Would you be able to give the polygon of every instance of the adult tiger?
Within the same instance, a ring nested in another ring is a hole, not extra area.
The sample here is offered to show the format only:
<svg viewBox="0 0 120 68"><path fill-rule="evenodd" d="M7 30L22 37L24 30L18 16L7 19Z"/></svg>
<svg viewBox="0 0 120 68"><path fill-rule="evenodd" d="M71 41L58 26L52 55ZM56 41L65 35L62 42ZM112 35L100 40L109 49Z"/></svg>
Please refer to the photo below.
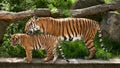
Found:
<svg viewBox="0 0 120 68"><path fill-rule="evenodd" d="M82 18L68 18L60 19L56 19L49 17L41 17L37 19L34 17L32 17L26 24L25 28L25 32L28 34L32 34L35 31L39 30L45 34L49 34L59 37L63 40L74 41L74 40L78 40L82 39L85 43L85 44L88 49L88 50L90 53L88 57L85 59L89 59L93 58L94 55L96 51L96 48L94 46L94 38L97 32L99 33L99 35L102 49L107 51L104 47L102 42L102 38L101 38L102 36L100 27L98 23L98 22L95 21L90 19Z"/></svg>
<svg viewBox="0 0 120 68"><path fill-rule="evenodd" d="M65 57L60 44L58 37L53 36L49 35L41 35L43 34L39 35L41 34L37 35L33 35L21 34L14 34L12 35L11 36L11 41L12 45L16 46L14 45L19 44L21 44L24 49L25 49L27 57L26 58L26 59L29 64L32 60L32 53L31 52L34 48L35 50L38 49L44 49L45 50L47 54L46 58L43 59L43 61L48 61L52 59L53 57L52 63L56 63L55 62L57 59L58 55L56 49L58 47L63 58L68 62L69 62Z"/></svg>

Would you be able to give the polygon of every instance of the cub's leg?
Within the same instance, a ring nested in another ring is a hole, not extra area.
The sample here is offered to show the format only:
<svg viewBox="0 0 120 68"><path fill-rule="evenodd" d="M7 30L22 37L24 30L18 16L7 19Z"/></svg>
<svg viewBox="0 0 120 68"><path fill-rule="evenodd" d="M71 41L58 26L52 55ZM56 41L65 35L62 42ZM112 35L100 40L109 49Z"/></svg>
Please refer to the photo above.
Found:
<svg viewBox="0 0 120 68"><path fill-rule="evenodd" d="M53 50L53 58L52 63L55 63L58 57L58 54L56 48L57 48L56 46Z"/></svg>
<svg viewBox="0 0 120 68"><path fill-rule="evenodd" d="M52 59L53 57L52 51L51 48L47 48L49 49L47 50L46 51L47 56L42 60L45 62L46 62Z"/></svg>
<svg viewBox="0 0 120 68"><path fill-rule="evenodd" d="M25 58L29 64L32 60L32 50L30 50L26 49L26 58Z"/></svg>
<svg viewBox="0 0 120 68"><path fill-rule="evenodd" d="M94 57L96 50L95 46L94 48L94 43L93 39L87 39L86 41L85 39L85 44L89 52L89 56L85 58L88 59L92 59Z"/></svg>

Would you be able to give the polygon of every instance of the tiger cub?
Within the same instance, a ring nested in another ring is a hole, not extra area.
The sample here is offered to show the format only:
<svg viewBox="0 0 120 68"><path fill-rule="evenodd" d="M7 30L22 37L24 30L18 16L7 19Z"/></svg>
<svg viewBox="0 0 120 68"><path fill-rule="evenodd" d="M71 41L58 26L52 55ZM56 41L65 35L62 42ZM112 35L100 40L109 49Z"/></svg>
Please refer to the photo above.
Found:
<svg viewBox="0 0 120 68"><path fill-rule="evenodd" d="M56 48L58 47L63 58L68 62L69 62L65 57L63 52L58 38L54 36L50 35L37 34L35 35L19 34L15 34L11 35L11 43L14 47L16 44L21 44L24 49L25 49L26 53L26 59L29 64L32 60L32 50L35 49L35 50L38 49L45 50L47 55L43 60L45 62L50 61L52 58L52 63L56 63L54 62L56 61L58 57L58 52L57 54Z"/></svg>

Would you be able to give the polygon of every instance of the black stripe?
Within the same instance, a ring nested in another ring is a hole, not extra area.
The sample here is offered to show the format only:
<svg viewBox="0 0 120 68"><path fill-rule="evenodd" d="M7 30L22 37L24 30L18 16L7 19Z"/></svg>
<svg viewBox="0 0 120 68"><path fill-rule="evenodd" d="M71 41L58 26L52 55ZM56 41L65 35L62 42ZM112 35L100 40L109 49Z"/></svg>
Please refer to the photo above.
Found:
<svg viewBox="0 0 120 68"><path fill-rule="evenodd" d="M85 41L83 42L87 43L89 39L89 38L83 40Z"/></svg>
<svg viewBox="0 0 120 68"><path fill-rule="evenodd" d="M66 40L67 40L66 36L63 36L65 41Z"/></svg>
<svg viewBox="0 0 120 68"><path fill-rule="evenodd" d="M58 33L59 36L61 34L60 30L61 32L61 25L59 20L57 20L58 26L59 35Z"/></svg>
<svg viewBox="0 0 120 68"><path fill-rule="evenodd" d="M76 21L78 20L74 19L73 21L73 25L75 36L76 38L77 35L77 31L76 30L77 26L76 28Z"/></svg>
<svg viewBox="0 0 120 68"><path fill-rule="evenodd" d="M92 32L91 31L91 25L89 20L88 20L85 22L86 28L85 32L86 30L85 34L85 37L91 37Z"/></svg>
<svg viewBox="0 0 120 68"><path fill-rule="evenodd" d="M89 46L92 42L93 44L93 39L92 41L90 40L89 40L84 44L88 44L85 46ZM87 42L90 41L89 43Z"/></svg>
<svg viewBox="0 0 120 68"><path fill-rule="evenodd" d="M71 38L70 34L68 30L69 30L69 24L68 26L66 22L66 25L67 33L69 37L69 41L72 41L73 38ZM68 23L69 23L69 22L68 21Z"/></svg>
<svg viewBox="0 0 120 68"><path fill-rule="evenodd" d="M87 26L86 22L86 18L85 20L84 18L82 27L84 28L83 31L84 37L86 33L86 24Z"/></svg>
<svg viewBox="0 0 120 68"><path fill-rule="evenodd" d="M52 33L50 34L54 34L54 22L55 21L51 20L52 26Z"/></svg>
<svg viewBox="0 0 120 68"><path fill-rule="evenodd" d="M81 31L80 30L80 35L82 35L83 31L82 23L83 23L81 19L79 19L79 24L78 22L79 26L79 27Z"/></svg>
<svg viewBox="0 0 120 68"><path fill-rule="evenodd" d="M56 20L55 19L55 24L54 25L56 26L55 30L57 36L58 34L58 24ZM56 31L57 29L57 33Z"/></svg>
<svg viewBox="0 0 120 68"><path fill-rule="evenodd" d="M43 33L45 29L44 28L43 23L41 23L42 25L41 24L43 31Z"/></svg>
<svg viewBox="0 0 120 68"><path fill-rule="evenodd" d="M73 33L72 29L72 25L70 24L71 22L71 20L68 20L70 30L73 36L74 36Z"/></svg>
<svg viewBox="0 0 120 68"><path fill-rule="evenodd" d="M64 22L62 20L61 24L62 22L62 28L63 26L62 31L62 35L64 38L65 41L67 39L64 34Z"/></svg>
<svg viewBox="0 0 120 68"><path fill-rule="evenodd" d="M38 40L39 48L41 48L42 44L41 46L41 42L40 38L41 40L40 35L37 36L39 37Z"/></svg>
<svg viewBox="0 0 120 68"><path fill-rule="evenodd" d="M78 25L79 21L76 17L76 28L79 35L80 31L79 29L80 27Z"/></svg>
<svg viewBox="0 0 120 68"><path fill-rule="evenodd" d="M72 41L74 39L71 37L70 36L69 41Z"/></svg>
<svg viewBox="0 0 120 68"><path fill-rule="evenodd" d="M93 45L89 48L88 49L88 50L92 49L94 46Z"/></svg>
<svg viewBox="0 0 120 68"><path fill-rule="evenodd" d="M49 21L51 20L47 19L46 21L47 25L46 26L46 30L49 29ZM46 33L47 33L47 32L46 31Z"/></svg>

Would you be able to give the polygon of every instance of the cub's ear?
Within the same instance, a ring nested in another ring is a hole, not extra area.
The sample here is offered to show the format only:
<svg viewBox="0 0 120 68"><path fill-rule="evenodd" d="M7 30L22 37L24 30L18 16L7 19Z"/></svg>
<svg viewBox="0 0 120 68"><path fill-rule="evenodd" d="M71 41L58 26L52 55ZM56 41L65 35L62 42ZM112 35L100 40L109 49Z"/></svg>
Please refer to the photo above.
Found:
<svg viewBox="0 0 120 68"><path fill-rule="evenodd" d="M14 35L10 34L10 38L11 37Z"/></svg>

